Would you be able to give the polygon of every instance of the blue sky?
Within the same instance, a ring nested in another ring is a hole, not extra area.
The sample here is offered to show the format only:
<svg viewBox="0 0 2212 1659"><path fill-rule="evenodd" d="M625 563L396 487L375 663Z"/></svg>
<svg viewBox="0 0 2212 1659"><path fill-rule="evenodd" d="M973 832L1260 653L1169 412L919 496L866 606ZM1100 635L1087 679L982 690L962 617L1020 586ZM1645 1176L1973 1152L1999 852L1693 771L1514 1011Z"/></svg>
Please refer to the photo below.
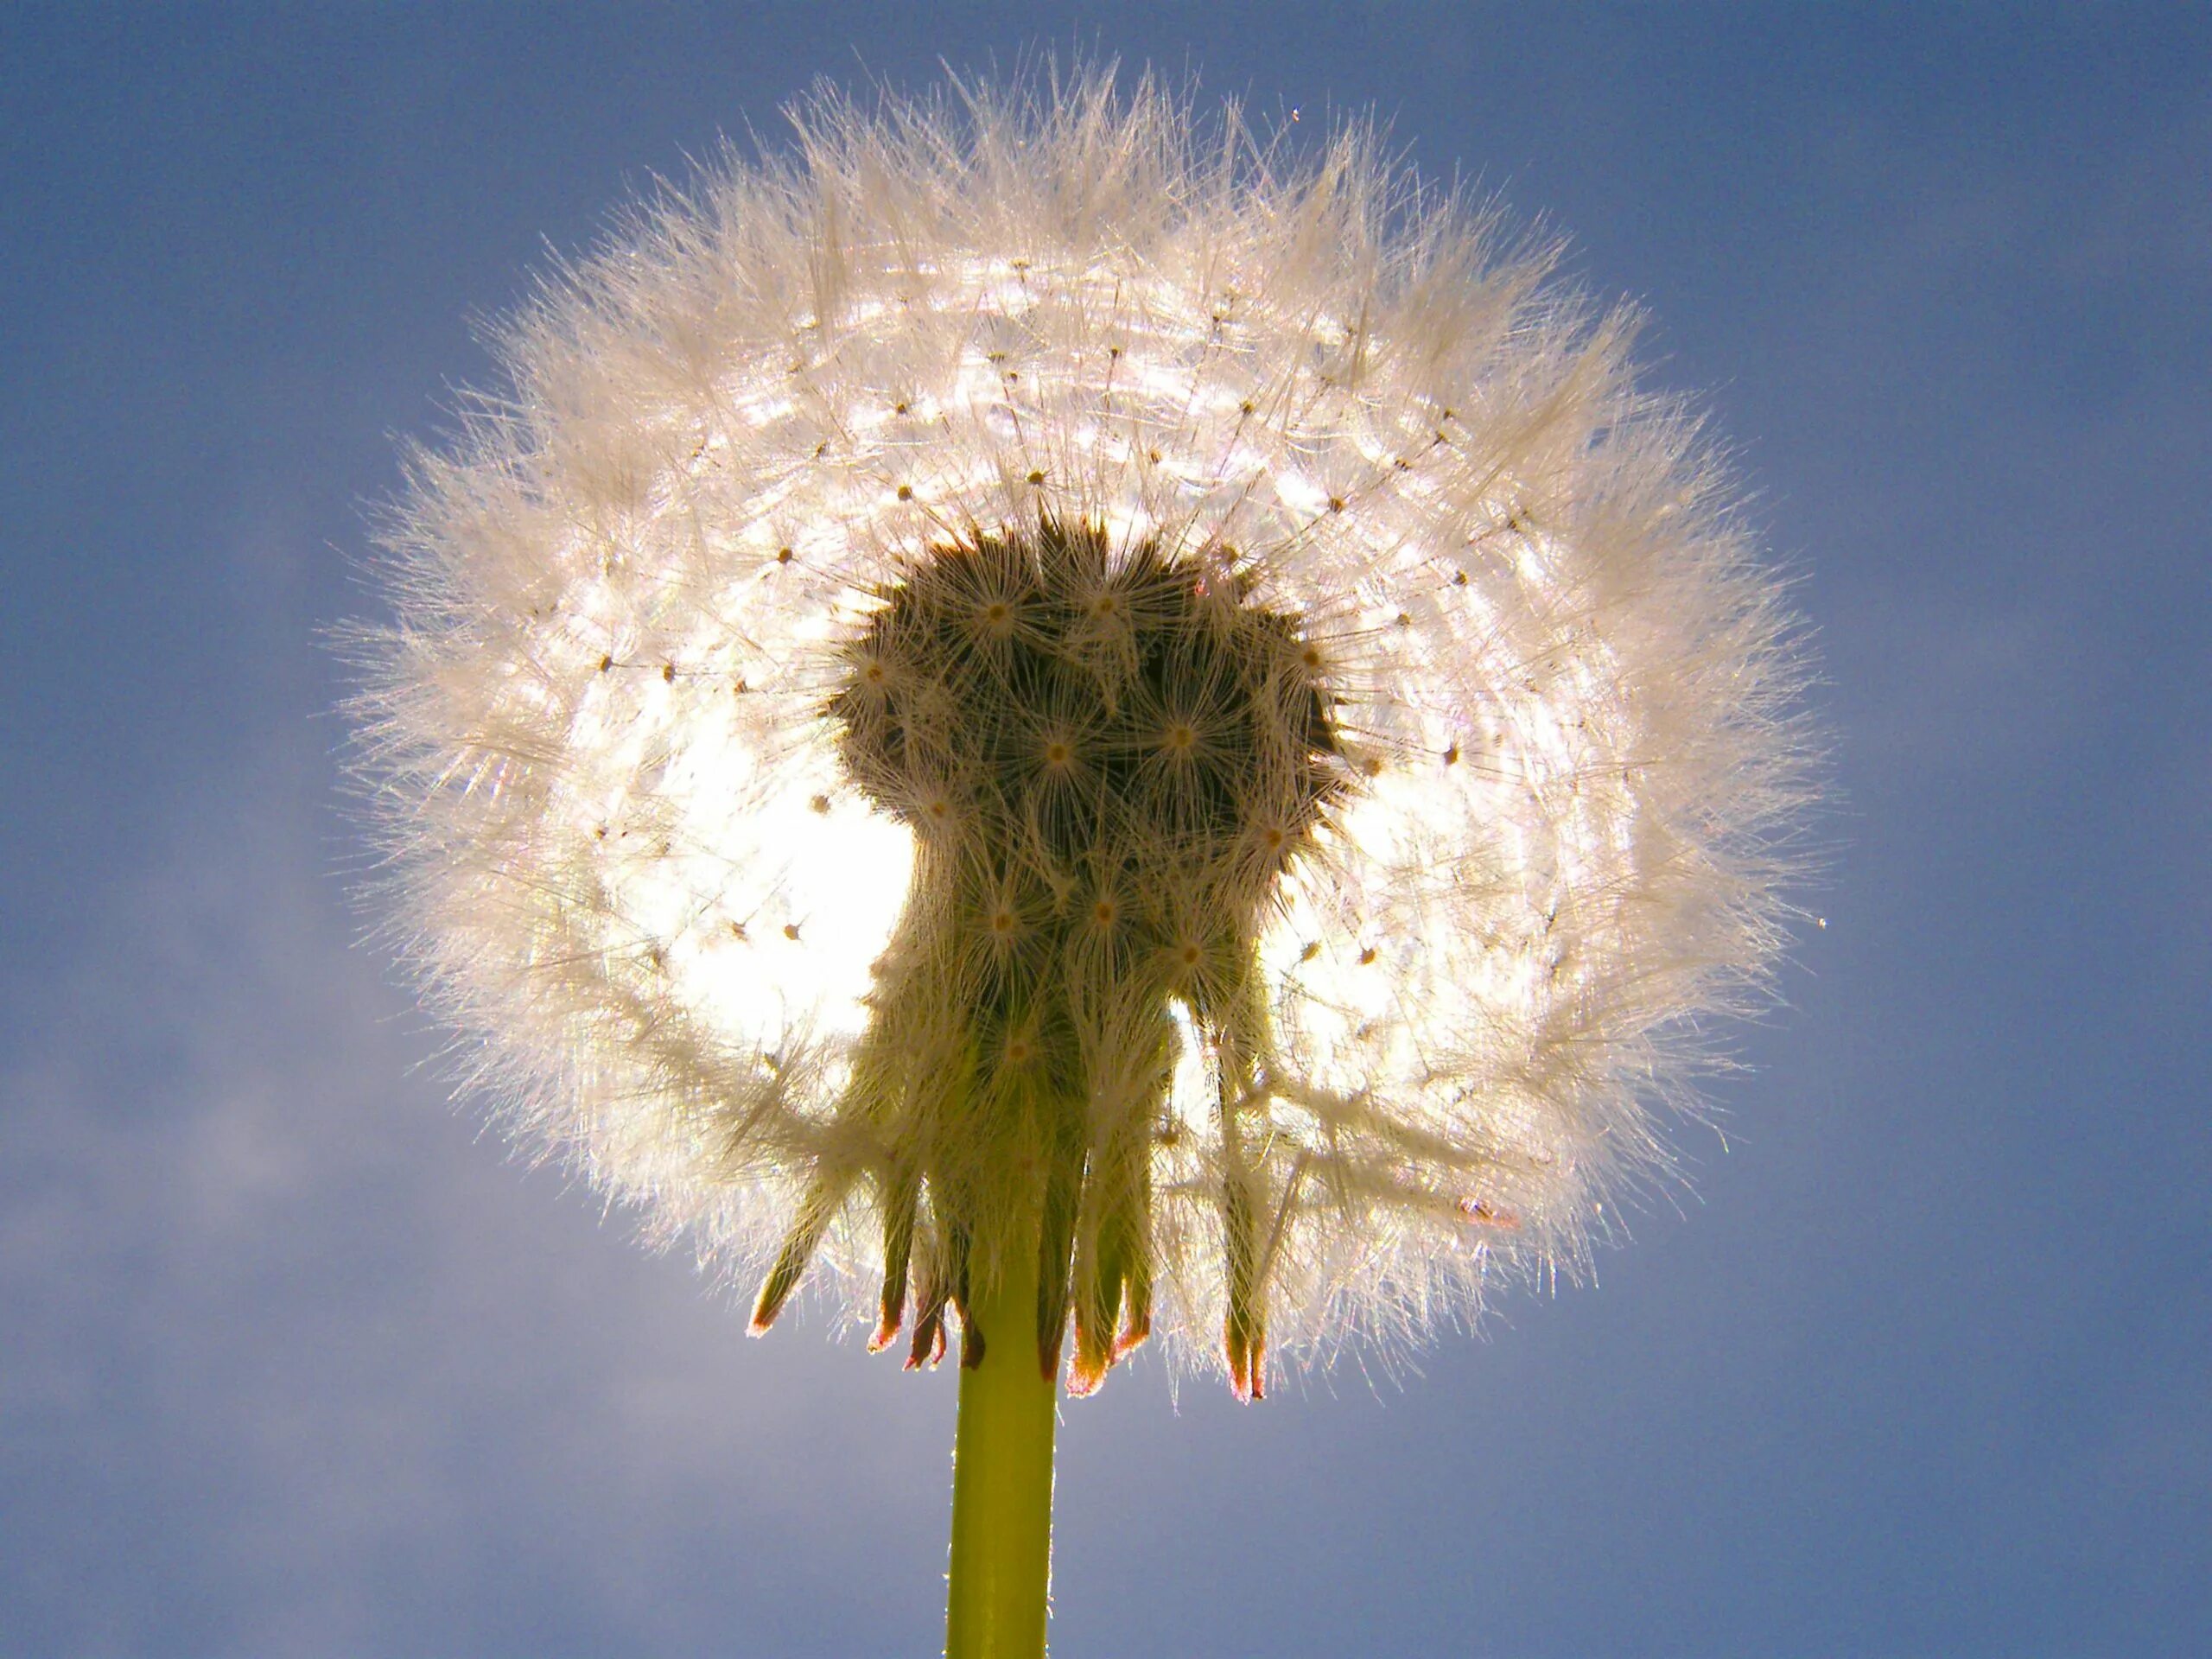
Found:
<svg viewBox="0 0 2212 1659"><path fill-rule="evenodd" d="M549 251L588 245L625 194L749 127L775 142L779 105L818 75L902 82L1077 42L1201 79L1262 110L1376 110L1427 173L1475 180L1573 235L1582 281L1649 303L1653 377L1707 394L1818 632L1839 793L1832 865L1776 1014L1748 1032L1719 1135L1685 1131L1692 1189L1650 1209L1592 1287L1517 1302L1396 1382L1342 1369L1249 1409L1141 1364L1063 1419L1056 1653L2172 1654L2212 1627L2212 13L2184 7L2046 9L971 6L5 10L0 14L0 1652L29 1656L933 1652L940 1625L953 1378L908 1378L805 1322L749 1344L741 1315L550 1173L525 1173L442 1100L427 1033L346 906L353 835L334 794L339 680L319 631L374 605L352 573L395 451L490 369L469 323L513 302Z"/></svg>

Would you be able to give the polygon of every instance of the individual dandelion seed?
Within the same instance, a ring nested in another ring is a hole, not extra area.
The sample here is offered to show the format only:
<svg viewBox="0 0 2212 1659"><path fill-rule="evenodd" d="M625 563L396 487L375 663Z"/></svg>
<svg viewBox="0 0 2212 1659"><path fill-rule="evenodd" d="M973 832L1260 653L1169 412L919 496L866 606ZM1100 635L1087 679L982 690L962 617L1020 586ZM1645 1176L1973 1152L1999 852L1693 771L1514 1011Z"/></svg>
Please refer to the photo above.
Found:
<svg viewBox="0 0 2212 1659"><path fill-rule="evenodd" d="M406 947L432 1004L477 1046L469 1081L512 1132L753 1286L757 1332L810 1282L929 1365L957 1325L964 1356L952 1621L956 1651L1041 1626L1054 1375L1084 1394L1147 1336L1258 1398L1273 1356L1406 1340L1471 1316L1500 1276L1578 1269L1610 1195L1667 1165L1655 1109L1689 1103L1705 1016L1743 1003L1778 950L1790 825L1808 797L1792 621L1732 519L1725 481L1679 408L1632 385L1628 316L1595 312L1549 279L1549 250L1502 243L1492 219L1425 192L1351 129L1309 157L1194 117L1147 82L1118 96L1110 74L861 107L826 91L799 107L793 156L722 164L634 213L607 250L554 277L499 337L512 389L472 406L449 448L419 454L387 535L397 622L366 634L362 750Z"/></svg>

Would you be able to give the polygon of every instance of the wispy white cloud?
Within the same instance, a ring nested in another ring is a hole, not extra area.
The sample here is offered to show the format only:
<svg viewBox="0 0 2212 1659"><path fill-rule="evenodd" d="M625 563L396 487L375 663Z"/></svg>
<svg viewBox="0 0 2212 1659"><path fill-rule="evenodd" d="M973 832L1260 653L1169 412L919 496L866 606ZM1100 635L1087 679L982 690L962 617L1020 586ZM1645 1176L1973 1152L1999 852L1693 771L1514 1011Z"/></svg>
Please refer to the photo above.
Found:
<svg viewBox="0 0 2212 1659"><path fill-rule="evenodd" d="M627 1638L683 1645L747 1577L773 1608L863 1540L912 1559L890 1584L927 1609L938 1544L886 1544L904 1515L938 1526L944 1494L893 1451L946 1439L950 1389L899 1380L789 1332L776 1351L741 1344L741 1319L709 1297L684 1264L649 1259L552 1175L527 1179L445 1106L419 1064L433 1048L351 934L308 766L271 766L186 805L162 863L89 904L79 950L48 988L33 1041L0 1074L10 1129L0 1178L1 1507L38 1522L12 1537L0 1578L12 1639L41 1652L485 1650L566 1615L586 1648L594 1618L617 1618Z"/></svg>

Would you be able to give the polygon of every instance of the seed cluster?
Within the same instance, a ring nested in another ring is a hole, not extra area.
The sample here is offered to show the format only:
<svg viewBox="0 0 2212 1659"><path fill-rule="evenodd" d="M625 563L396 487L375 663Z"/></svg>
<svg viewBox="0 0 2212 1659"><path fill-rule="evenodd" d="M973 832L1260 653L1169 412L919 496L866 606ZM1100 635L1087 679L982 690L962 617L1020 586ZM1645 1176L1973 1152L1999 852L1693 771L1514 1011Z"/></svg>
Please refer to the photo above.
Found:
<svg viewBox="0 0 2212 1659"><path fill-rule="evenodd" d="M1249 931L1255 906L1344 784L1320 680L1321 657L1283 617L1241 601L1233 577L1165 556L1150 542L1116 562L1102 530L1044 522L1036 536L986 537L938 550L897 587L848 656L849 683L834 700L848 773L877 804L944 854L963 890L964 922L985 962L1005 963L1013 935L1031 942L1019 957L1034 971L1082 931L1118 934L1133 959L1157 954L1169 974L1185 952L1212 950Z"/></svg>

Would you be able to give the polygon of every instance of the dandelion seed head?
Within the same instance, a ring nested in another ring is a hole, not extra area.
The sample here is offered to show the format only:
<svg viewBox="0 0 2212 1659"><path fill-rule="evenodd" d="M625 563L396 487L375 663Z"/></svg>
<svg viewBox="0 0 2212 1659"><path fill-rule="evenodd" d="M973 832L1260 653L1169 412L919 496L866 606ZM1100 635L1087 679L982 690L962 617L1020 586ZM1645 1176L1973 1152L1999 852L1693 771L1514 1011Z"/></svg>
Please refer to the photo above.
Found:
<svg viewBox="0 0 2212 1659"><path fill-rule="evenodd" d="M1789 825L1807 798L1792 620L1733 522L1724 479L1683 412L1633 383L1630 319L1586 307L1487 216L1425 192L1354 129L1306 153L1102 73L1052 90L981 86L866 109L826 92L799 108L794 154L721 164L633 213L606 250L554 276L500 336L512 388L473 407L448 448L419 453L387 537L397 621L369 636L361 744L410 961L477 1060L470 1079L509 1128L734 1275L764 1275L757 1325L808 1275L927 1363L993 1249L992 1216L1042 1204L1041 1262L1076 1334L1070 1382L1083 1392L1147 1334L1259 1393L1266 1354L1325 1355L1351 1337L1405 1341L1471 1316L1499 1278L1580 1268L1602 1201L1668 1166L1660 1127L1709 1057L1700 1022L1756 993L1781 944Z"/></svg>

